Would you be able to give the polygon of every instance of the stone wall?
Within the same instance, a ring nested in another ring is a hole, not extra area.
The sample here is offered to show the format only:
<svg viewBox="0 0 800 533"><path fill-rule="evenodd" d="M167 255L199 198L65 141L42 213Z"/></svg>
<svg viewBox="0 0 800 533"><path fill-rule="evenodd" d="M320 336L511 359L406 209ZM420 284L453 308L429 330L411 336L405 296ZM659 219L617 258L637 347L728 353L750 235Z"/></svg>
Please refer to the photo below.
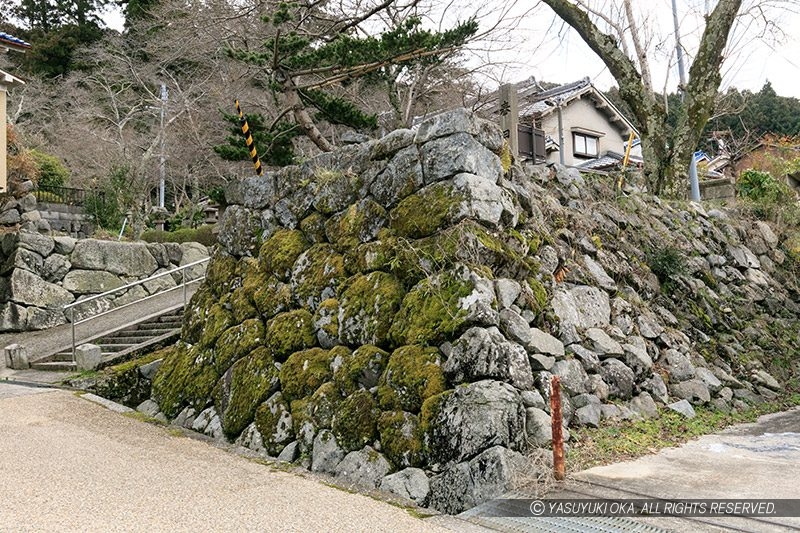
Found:
<svg viewBox="0 0 800 533"><path fill-rule="evenodd" d="M66 236L51 237L24 228L0 234L0 332L39 330L63 324L68 319L63 310L64 306L94 294L98 294L208 256L208 250L199 243L183 243L148 244L143 242L122 242L87 239L79 240ZM176 286L180 279L179 275L174 278L166 276L150 282L74 308L76 320ZM190 274L196 277L200 271Z"/></svg>
<svg viewBox="0 0 800 533"><path fill-rule="evenodd" d="M610 183L585 181L573 168L502 168L502 133L493 125L460 110L428 119L416 131L400 130L380 139L319 156L299 166L233 184L225 191L229 205L220 221L219 248L185 316L181 342L171 349L153 379L153 395L162 416L176 423L336 477L344 483L385 490L453 514L511 489L516 471L533 468L525 458L550 442L549 381L554 374L562 379L565 426L595 426L606 420L655 417L670 407L692 417L692 405L729 411L774 397L797 370L798 289L778 237L767 224L741 218L733 212L665 202L642 194L619 198Z"/></svg>
<svg viewBox="0 0 800 533"><path fill-rule="evenodd" d="M47 221L52 231L62 233L77 238L86 238L92 236L95 226L90 215L86 214L85 209L81 206L68 205L43 202L38 202L38 209L42 219Z"/></svg>

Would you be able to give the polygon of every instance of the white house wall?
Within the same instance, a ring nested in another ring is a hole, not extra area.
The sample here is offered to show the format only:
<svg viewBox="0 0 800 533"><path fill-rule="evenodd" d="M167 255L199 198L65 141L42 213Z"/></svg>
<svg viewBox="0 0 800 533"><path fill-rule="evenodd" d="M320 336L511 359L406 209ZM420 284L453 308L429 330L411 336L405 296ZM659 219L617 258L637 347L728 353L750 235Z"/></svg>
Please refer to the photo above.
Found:
<svg viewBox="0 0 800 533"><path fill-rule="evenodd" d="M574 157L572 128L578 128L605 133L598 140L598 155L610 150L620 153L624 153L624 144L627 140L627 135L624 135L622 129L612 124L605 114L596 108L594 104L587 96L578 100L574 100L562 109L563 132L564 140L561 148L564 152L564 161L566 165L577 165L591 158ZM555 140L559 143L558 118L557 110L542 119L542 129ZM548 155L548 162L560 162L559 152L553 152Z"/></svg>

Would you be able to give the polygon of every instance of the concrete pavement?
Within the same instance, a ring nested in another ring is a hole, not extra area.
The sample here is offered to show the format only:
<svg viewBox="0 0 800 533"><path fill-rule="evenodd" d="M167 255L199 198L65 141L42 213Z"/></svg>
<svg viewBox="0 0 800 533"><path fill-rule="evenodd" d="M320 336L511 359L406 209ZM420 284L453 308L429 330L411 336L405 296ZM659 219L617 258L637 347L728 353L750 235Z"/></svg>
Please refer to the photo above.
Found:
<svg viewBox="0 0 800 533"><path fill-rule="evenodd" d="M717 434L704 436L677 448L668 448L637 460L598 467L574 474L562 490L547 498L594 497L598 498L731 499L800 499L800 408L764 416L754 423L738 425ZM649 518L641 521L677 531L746 531L751 532L800 531L800 517L736 518L693 517L689 518Z"/></svg>
<svg viewBox="0 0 800 533"><path fill-rule="evenodd" d="M358 494L350 493L292 473L279 471L194 439L178 436L177 432L113 412L64 390L29 388L0 381L0 532L54 531L109 532L120 531L206 531L210 532L275 531L425 531L470 530L472 526L452 517L417 518L401 508Z"/></svg>

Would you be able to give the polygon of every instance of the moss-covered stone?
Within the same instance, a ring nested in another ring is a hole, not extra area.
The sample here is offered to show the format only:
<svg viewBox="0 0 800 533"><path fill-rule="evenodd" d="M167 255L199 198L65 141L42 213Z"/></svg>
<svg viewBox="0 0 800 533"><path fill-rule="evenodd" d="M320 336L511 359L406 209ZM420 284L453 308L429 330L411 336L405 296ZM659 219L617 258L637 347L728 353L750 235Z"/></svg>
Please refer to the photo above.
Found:
<svg viewBox="0 0 800 533"><path fill-rule="evenodd" d="M196 342L203 348L210 348L214 346L221 335L236 323L232 313L219 303L214 303L204 311L199 312L200 317L204 319L204 325L200 339Z"/></svg>
<svg viewBox="0 0 800 533"><path fill-rule="evenodd" d="M424 464L423 443L423 437L418 416L411 413L400 411L382 412L378 420L378 429L380 437L382 451L391 462L399 468L420 466Z"/></svg>
<svg viewBox="0 0 800 533"><path fill-rule="evenodd" d="M291 401L312 395L321 385L332 378L333 372L331 368L333 357L329 351L318 348L314 348L292 353L282 366L280 374L281 389L287 400Z"/></svg>
<svg viewBox="0 0 800 533"><path fill-rule="evenodd" d="M400 282L395 276L382 272L373 272L366 275L359 275L348 281L347 288L343 293L341 299L341 309L339 325L339 335L342 342L351 345L373 344L384 345L394 316L399 309L404 295L404 290Z"/></svg>
<svg viewBox="0 0 800 533"><path fill-rule="evenodd" d="M508 141L504 140L502 146L497 154L500 158L501 167L504 174L508 174L510 170L513 163L513 158Z"/></svg>
<svg viewBox="0 0 800 533"><path fill-rule="evenodd" d="M345 263L348 273L366 273L379 270L389 270L395 258L395 248L397 244L397 239L393 237L383 239L362 244L346 252L345 257Z"/></svg>
<svg viewBox="0 0 800 533"><path fill-rule="evenodd" d="M409 344L437 344L451 337L464 323L466 314L458 301L471 293L473 288L471 283L461 278L451 270L422 280L410 291L404 297L399 311L395 316L389 332L389 339L394 346Z"/></svg>
<svg viewBox="0 0 800 533"><path fill-rule="evenodd" d="M291 289L289 284L280 281L274 277L269 277L261 286L257 287L253 293L253 303L261 314L264 320L269 320L279 313L286 311L291 307L292 300Z"/></svg>
<svg viewBox="0 0 800 533"><path fill-rule="evenodd" d="M90 390L96 394L133 408L151 397L151 382L139 373L139 368L170 355L175 350L173 345L132 360L105 368L98 374L96 383Z"/></svg>
<svg viewBox="0 0 800 533"><path fill-rule="evenodd" d="M374 201L370 199L366 199L350 206L344 211L330 217L325 225L326 238L338 252L344 252L360 244L374 240L385 223L387 218L385 209Z"/></svg>
<svg viewBox="0 0 800 533"><path fill-rule="evenodd" d="M446 389L446 381L441 366L441 360L438 349L416 345L398 347L391 355L385 371L380 379L377 393L381 408L385 410L401 410L415 413L419 412L423 402L428 398L440 393Z"/></svg>
<svg viewBox="0 0 800 533"><path fill-rule="evenodd" d="M313 246L301 255L295 265L291 282L293 298L298 305L314 309L322 301L336 296L337 287L346 280L346 274L343 257L335 252L329 244L319 244Z"/></svg>
<svg viewBox="0 0 800 533"><path fill-rule="evenodd" d="M374 441L377 435L377 420L380 412L371 393L367 391L359 391L347 397L342 403L333 418L332 425L332 431L339 445L347 452L360 449Z"/></svg>
<svg viewBox="0 0 800 533"><path fill-rule="evenodd" d="M465 200L462 195L454 190L453 185L445 182L437 182L403 199L389 214L390 226L397 232L398 236L417 239L428 236L439 230L449 226L456 208Z"/></svg>
<svg viewBox="0 0 800 533"><path fill-rule="evenodd" d="M331 298L321 302L314 315L313 320L314 329L318 340L320 344L323 348L331 348L339 342L339 300Z"/></svg>
<svg viewBox="0 0 800 533"><path fill-rule="evenodd" d="M214 402L217 412L221 416L223 430L227 437L233 439L241 433L253 420L257 407L272 394L277 387L279 382L278 375L279 371L269 350L262 346L254 350L247 356L237 361L221 378L214 389Z"/></svg>
<svg viewBox="0 0 800 533"><path fill-rule="evenodd" d="M205 284L209 286L218 297L230 291L232 287L236 282L236 278L235 274L237 266L237 259L221 251L217 251L212 257L209 262L206 272L206 279Z"/></svg>
<svg viewBox="0 0 800 533"><path fill-rule="evenodd" d="M538 314L544 311L547 307L549 301L549 297L546 289L540 281L534 278L529 278L523 295L530 309Z"/></svg>
<svg viewBox="0 0 800 533"><path fill-rule="evenodd" d="M420 424L420 431L423 436L423 447L426 454L429 449L431 444L432 432L436 425L436 421L446 401L454 391L454 389L450 389L430 397L425 400L422 405L419 418Z"/></svg>
<svg viewBox="0 0 800 533"><path fill-rule="evenodd" d="M355 350L352 354L344 358L343 363L335 373L334 380L345 395L351 394L359 390L369 390L378 385L379 380L385 369L389 359L389 353L373 345L364 345Z"/></svg>
<svg viewBox="0 0 800 533"><path fill-rule="evenodd" d="M320 386L309 399L307 406L308 413L316 429L330 429L335 412L341 403L343 398L338 388L334 382L329 381Z"/></svg>
<svg viewBox="0 0 800 533"><path fill-rule="evenodd" d="M215 302L216 297L208 284L203 284L192 296L188 304L184 309L181 333L181 339L188 343L193 344L198 342L203 335L206 322L206 318L211 306Z"/></svg>
<svg viewBox="0 0 800 533"><path fill-rule="evenodd" d="M249 319L255 318L259 316L259 311L252 302L247 290L243 287L239 287L230 294L229 302L231 305L231 312L234 318L235 322L239 323Z"/></svg>
<svg viewBox="0 0 800 533"><path fill-rule="evenodd" d="M263 444L268 454L275 456L279 454L285 446L293 440L295 435L291 410L280 392L276 392L257 407L254 417L255 425L261 435Z"/></svg>
<svg viewBox="0 0 800 533"><path fill-rule="evenodd" d="M363 184L359 175L349 170L343 171L337 169L322 167L316 167L312 177L314 196L313 204L315 209L324 215L330 215L339 211L356 200L359 190Z"/></svg>
<svg viewBox="0 0 800 533"><path fill-rule="evenodd" d="M275 276L282 281L287 281L291 275L292 267L300 255L310 246L301 230L279 229L273 233L267 241L261 246L259 254L259 264L266 274Z"/></svg>
<svg viewBox="0 0 800 533"><path fill-rule="evenodd" d="M282 361L292 353L317 345L314 331L313 318L310 312L304 309L299 309L279 314L267 322L265 345L271 349L274 356L277 360Z"/></svg>
<svg viewBox="0 0 800 533"><path fill-rule="evenodd" d="M214 366L218 374L223 374L238 360L247 355L263 344L264 340L264 324L258 319L251 319L228 329L217 340L214 352Z"/></svg>
<svg viewBox="0 0 800 533"><path fill-rule="evenodd" d="M313 212L300 222L300 229L303 233L307 241L313 244L322 243L326 242L325 225L326 218L319 213Z"/></svg>
<svg viewBox="0 0 800 533"><path fill-rule="evenodd" d="M163 413L170 418L175 418L182 408L188 405L193 407L198 411L203 409L209 401L213 387L219 378L219 373L215 371L211 353L202 349L197 345L189 347L183 343L179 343L170 350L153 378L152 391L153 397L159 405Z"/></svg>

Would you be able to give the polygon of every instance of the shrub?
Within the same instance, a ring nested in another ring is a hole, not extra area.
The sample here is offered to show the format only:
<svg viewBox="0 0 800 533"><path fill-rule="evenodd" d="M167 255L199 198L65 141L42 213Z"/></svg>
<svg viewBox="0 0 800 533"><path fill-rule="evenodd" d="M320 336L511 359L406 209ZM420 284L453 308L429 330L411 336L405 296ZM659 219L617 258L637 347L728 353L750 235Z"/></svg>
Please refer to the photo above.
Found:
<svg viewBox="0 0 800 533"><path fill-rule="evenodd" d="M141 235L141 239L147 242L156 242L160 243L169 242L179 243L190 242L198 242L206 246L211 246L217 243L216 235L213 232L213 225L204 225L197 228L182 228L175 231L147 230Z"/></svg>
<svg viewBox="0 0 800 533"><path fill-rule="evenodd" d="M39 187L64 187L70 177L70 173L59 159L49 154L34 149L29 152L39 170L39 174L38 183Z"/></svg>
<svg viewBox="0 0 800 533"><path fill-rule="evenodd" d="M686 264L684 256L680 250L671 246L666 246L659 249L655 249L648 253L647 258L648 264L651 270L657 277L662 285L662 289L666 292L671 292L675 282L676 277L686 272Z"/></svg>

